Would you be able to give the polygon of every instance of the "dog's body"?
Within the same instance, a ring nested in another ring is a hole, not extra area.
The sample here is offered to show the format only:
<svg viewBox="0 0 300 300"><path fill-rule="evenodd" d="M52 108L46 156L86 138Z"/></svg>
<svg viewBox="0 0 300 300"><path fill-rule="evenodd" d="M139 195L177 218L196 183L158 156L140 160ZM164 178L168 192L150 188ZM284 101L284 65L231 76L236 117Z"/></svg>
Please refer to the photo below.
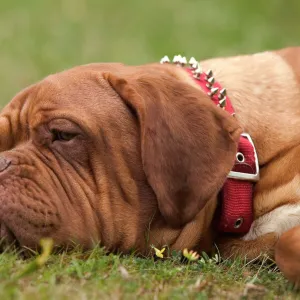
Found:
<svg viewBox="0 0 300 300"><path fill-rule="evenodd" d="M158 248L168 244L171 249L211 249L214 237L211 226L217 203L217 195L233 163L238 139L243 130L251 135L255 144L261 167L261 179L255 186L254 208L255 220L248 234L243 237L232 238L222 237L219 242L224 255L247 255L251 259L263 251L272 255L275 243L282 232L300 224L300 206L298 153L300 145L300 91L299 87L300 69L300 48L229 58L214 59L201 62L203 69L213 69L216 78L226 89L236 111L236 119L214 105L183 69L173 66L156 64L137 67L128 67L117 64L98 64L79 67L51 76L20 93L3 109L0 120L2 158L0 164L1 189L0 202L1 236L11 239L16 238L22 246L34 247L42 236L51 236L58 244L65 245L73 240L88 248L95 242L100 242L111 250L128 251L136 248L140 253L148 254L151 243Z"/></svg>
<svg viewBox="0 0 300 300"><path fill-rule="evenodd" d="M299 189L300 183L298 159L300 137L298 131L300 127L300 103L299 74L300 66L299 62L300 48L290 48L274 52L268 52L245 56L222 59L215 59L203 62L202 67L213 69L219 81L228 88L232 103L237 113L237 117L244 130L252 136L257 150L261 169L260 179L255 188L254 202L254 215L255 219L249 232L240 239L223 239L221 244L223 249L223 256L238 255L254 258L264 251L273 256L274 244L282 233L300 224L300 198Z"/></svg>

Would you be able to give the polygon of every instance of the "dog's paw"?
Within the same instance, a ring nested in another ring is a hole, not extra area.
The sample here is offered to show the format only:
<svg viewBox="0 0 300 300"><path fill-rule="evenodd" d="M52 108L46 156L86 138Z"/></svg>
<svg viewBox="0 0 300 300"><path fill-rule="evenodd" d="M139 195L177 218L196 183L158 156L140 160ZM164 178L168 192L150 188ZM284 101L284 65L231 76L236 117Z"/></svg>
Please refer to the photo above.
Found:
<svg viewBox="0 0 300 300"><path fill-rule="evenodd" d="M284 233L279 239L276 245L275 250L275 260L279 268L283 273L287 279L296 284L296 286L300 287L300 226L297 226Z"/></svg>
<svg viewBox="0 0 300 300"><path fill-rule="evenodd" d="M275 246L278 240L278 236L275 232L271 232L257 238L258 239L250 240L246 241L241 238L223 237L218 240L217 245L223 259L234 258L240 257L248 260L257 259L261 258L263 256L267 256L273 259Z"/></svg>

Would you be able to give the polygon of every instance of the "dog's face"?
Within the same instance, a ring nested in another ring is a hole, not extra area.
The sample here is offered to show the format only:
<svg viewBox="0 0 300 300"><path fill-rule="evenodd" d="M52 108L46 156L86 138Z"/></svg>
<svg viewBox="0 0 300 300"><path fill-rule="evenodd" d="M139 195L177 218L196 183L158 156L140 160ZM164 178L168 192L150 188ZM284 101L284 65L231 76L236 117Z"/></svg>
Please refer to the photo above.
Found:
<svg viewBox="0 0 300 300"><path fill-rule="evenodd" d="M1 149L0 170L0 208L1 236L11 241L16 239L21 246L36 247L41 237L52 237L58 245L68 245L74 242L88 248L94 243L100 242L108 248L125 251L135 247L142 247L144 233L151 225L151 220L159 218L172 227L180 227L193 219L206 203L221 187L233 163L240 129L233 117L214 105L206 95L193 86L178 79L176 67L155 65L139 67L128 67L117 64L96 64L76 68L51 76L19 93L3 110L0 117L0 145Z"/></svg>

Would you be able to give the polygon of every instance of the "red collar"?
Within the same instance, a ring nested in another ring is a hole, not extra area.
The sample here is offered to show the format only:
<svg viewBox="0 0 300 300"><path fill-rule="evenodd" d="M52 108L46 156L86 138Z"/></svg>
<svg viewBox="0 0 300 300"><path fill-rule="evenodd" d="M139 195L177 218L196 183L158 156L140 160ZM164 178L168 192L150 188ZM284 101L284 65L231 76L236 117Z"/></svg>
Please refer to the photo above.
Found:
<svg viewBox="0 0 300 300"><path fill-rule="evenodd" d="M219 195L219 207L217 211L215 222L217 228L220 232L235 233L247 233L249 230L253 221L253 194L254 184L259 178L259 166L256 151L252 140L249 134L242 134L239 143L234 165ZM194 67L192 66L187 70L204 92L208 94L214 103L230 113L234 117L235 113L229 97L226 94L226 90L222 88L218 82L215 82L212 71L202 72L198 63Z"/></svg>
<svg viewBox="0 0 300 300"><path fill-rule="evenodd" d="M249 134L242 134L239 143L234 165L219 195L220 200L215 220L216 225L218 230L222 232L243 234L248 232L253 221L253 191L255 182L259 180L259 166L256 151L252 140ZM230 113L234 117L235 113L233 107L229 98L226 94L226 89L222 89L221 85L215 81L212 70L203 72L198 62L192 57L189 62L189 67L187 71L194 79L197 84L201 87L204 92L208 94L214 103ZM184 67L187 63L186 58L176 54L173 59L173 63L180 67ZM170 59L166 56L160 60L160 64L170 63Z"/></svg>

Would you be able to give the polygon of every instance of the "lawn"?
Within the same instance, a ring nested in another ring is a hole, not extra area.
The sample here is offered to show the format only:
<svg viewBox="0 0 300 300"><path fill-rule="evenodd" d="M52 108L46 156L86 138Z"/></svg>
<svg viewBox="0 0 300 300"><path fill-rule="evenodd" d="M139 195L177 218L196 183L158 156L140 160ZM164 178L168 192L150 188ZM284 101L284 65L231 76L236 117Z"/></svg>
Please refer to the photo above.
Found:
<svg viewBox="0 0 300 300"><path fill-rule="evenodd" d="M14 252L7 253L0 255L0 299L119 299L266 299L295 299L297 295L293 288L281 275L274 264L263 260L261 264L250 263L240 260L219 262L215 259L203 258L199 261L186 263L182 262L180 253L173 253L169 259L148 259L131 256L123 256L107 254L100 247L88 252L74 251L68 254L62 253L50 256L45 264L35 271L31 267L36 257L25 261L19 258Z"/></svg>
<svg viewBox="0 0 300 300"><path fill-rule="evenodd" d="M300 0L280 0L265 1L257 0L153 0L149 1L135 0L43 0L0 0L0 79L1 83L0 96L0 106L3 107L19 90L51 73L84 63L104 61L119 61L130 64L139 64L156 61L166 54L171 55L180 53L189 56L194 56L200 60L210 57L232 55L262 51L299 44L300 29L299 22ZM132 256L105 255L102 249L96 249L83 255L78 251L68 254L52 255L47 262L36 271L17 279L34 258L25 261L13 252L0 254L0 299L132 299L136 298L155 299L196 299L214 298L218 299L261 298L272 299L277 296L287 299L295 299L297 295L275 267L265 262L261 265L255 264L247 264L243 261L227 261L219 263L212 261L203 261L187 264L182 264L177 254L171 258L164 260L143 259Z"/></svg>

